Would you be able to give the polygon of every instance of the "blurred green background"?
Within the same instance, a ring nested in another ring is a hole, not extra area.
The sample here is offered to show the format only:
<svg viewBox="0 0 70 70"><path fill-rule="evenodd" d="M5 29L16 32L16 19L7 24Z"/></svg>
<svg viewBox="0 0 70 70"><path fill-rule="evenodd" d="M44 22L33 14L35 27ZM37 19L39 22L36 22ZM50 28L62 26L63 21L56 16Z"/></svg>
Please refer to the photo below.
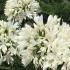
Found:
<svg viewBox="0 0 70 70"><path fill-rule="evenodd" d="M4 14L4 11L6 0L0 0L0 20L5 20L6 18Z"/></svg>
<svg viewBox="0 0 70 70"><path fill-rule="evenodd" d="M40 3L41 8L42 12L46 14L47 15L51 14L54 15L58 15L58 17L61 17L65 22L70 23L70 0L38 0ZM18 61L15 62L13 66L11 65L12 66L8 66L8 65L4 63L1 67L0 65L0 70L35 70L33 64L32 66L32 62L26 69L20 64L19 65L19 60L17 60L16 58L14 59ZM6 0L0 0L0 20L6 20L6 18L4 14L4 11ZM37 69L40 70L42 69ZM5 66L7 65L7 67ZM46 16L45 17L46 19ZM10 67L10 68L9 69L9 67ZM59 68L59 70L60 70L60 69Z"/></svg>
<svg viewBox="0 0 70 70"><path fill-rule="evenodd" d="M70 0L38 0L40 3L40 5L44 13L50 14L57 15L62 18L65 22L70 23Z"/></svg>

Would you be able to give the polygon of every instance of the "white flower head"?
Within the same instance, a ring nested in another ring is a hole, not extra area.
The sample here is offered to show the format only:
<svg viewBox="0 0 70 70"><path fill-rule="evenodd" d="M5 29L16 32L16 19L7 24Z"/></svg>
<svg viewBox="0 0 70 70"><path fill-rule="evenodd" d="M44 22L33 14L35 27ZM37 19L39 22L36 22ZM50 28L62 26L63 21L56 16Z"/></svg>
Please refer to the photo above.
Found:
<svg viewBox="0 0 70 70"><path fill-rule="evenodd" d="M35 11L37 13L39 9L39 3L37 1L33 0L7 0L5 8L5 14L8 18L8 20L12 20L20 22L22 22L23 19L26 19L26 16L30 18L34 17L33 16Z"/></svg>
<svg viewBox="0 0 70 70"><path fill-rule="evenodd" d="M13 60L13 55L16 55L16 48L17 44L14 38L15 38L15 36L17 33L16 29L17 25L16 27L13 23L7 22L6 22L2 20L1 22L0 20L0 54L1 52L0 57L1 55L0 60L1 58L3 62L6 61L8 62L8 64L12 62Z"/></svg>
<svg viewBox="0 0 70 70"><path fill-rule="evenodd" d="M23 62L24 66L27 66L33 59L33 62L36 68L37 67L42 66L40 67L44 70L47 70L45 69L50 68L54 70L57 70L57 68L59 65L63 65L61 69L62 70L67 67L67 70L69 70L70 69L69 64L70 66L69 60L70 62L70 51L69 53L70 49L70 26L67 24L63 22L62 26L61 24L60 26L60 18L56 17L58 16L53 16L51 15L49 16L46 24L43 23L43 17L42 15L40 16L35 15L34 19L35 23L34 23L33 27L30 26L26 24L25 27L21 29L17 37L18 47L17 46L18 51L17 51L19 56L20 56L22 60L22 64Z"/></svg>

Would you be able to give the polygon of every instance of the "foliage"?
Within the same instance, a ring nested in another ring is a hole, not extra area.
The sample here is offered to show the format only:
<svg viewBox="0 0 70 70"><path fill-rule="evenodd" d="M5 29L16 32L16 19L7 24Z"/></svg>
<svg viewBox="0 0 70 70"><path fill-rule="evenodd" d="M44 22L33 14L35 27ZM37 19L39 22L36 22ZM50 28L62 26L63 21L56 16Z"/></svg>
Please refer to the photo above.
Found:
<svg viewBox="0 0 70 70"><path fill-rule="evenodd" d="M64 19L64 21L70 23L70 14L69 16L70 12L70 0L38 0L40 3L40 5L43 11L44 12L48 14L53 14L54 15L55 14Z"/></svg>
<svg viewBox="0 0 70 70"><path fill-rule="evenodd" d="M0 0L0 19L5 20L6 20L6 15L5 17L4 12L5 4L6 0Z"/></svg>

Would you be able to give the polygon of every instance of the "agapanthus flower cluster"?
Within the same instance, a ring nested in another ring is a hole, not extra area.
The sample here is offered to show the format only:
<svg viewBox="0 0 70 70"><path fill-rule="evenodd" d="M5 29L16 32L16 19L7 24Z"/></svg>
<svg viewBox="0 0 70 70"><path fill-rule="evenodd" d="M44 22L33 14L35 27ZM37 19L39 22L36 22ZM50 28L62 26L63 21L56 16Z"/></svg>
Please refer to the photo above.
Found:
<svg viewBox="0 0 70 70"><path fill-rule="evenodd" d="M17 35L17 30L15 29L19 27L17 26L19 25L8 22L6 22L2 20L1 22L0 20L0 65L2 62L6 62L5 61L9 64L13 62L14 61L13 56L16 55L16 50L17 44L14 38L15 38L15 35Z"/></svg>
<svg viewBox="0 0 70 70"><path fill-rule="evenodd" d="M26 19L26 17L33 18L33 16L34 14L39 12L39 3L37 1L33 0L7 0L5 8L5 14L8 18L8 20L10 20L22 22L23 19Z"/></svg>
<svg viewBox="0 0 70 70"><path fill-rule="evenodd" d="M61 66L61 70L70 70L70 26L64 22L63 21L61 25L60 22L60 18L57 18L57 16L53 16L51 15L49 16L46 24L43 23L43 17L42 15L40 16L35 16L34 18L35 24L34 22L33 27L29 26L31 25L25 24L25 27L21 28L21 29L19 33L17 37L16 35L16 39L18 43L17 50L18 50L17 53L20 58L21 56L22 62L25 65L23 66L27 66L32 60L33 62L33 63L37 69L40 65L42 69L43 70L48 70L46 69L51 68L51 70L57 70L58 66Z"/></svg>

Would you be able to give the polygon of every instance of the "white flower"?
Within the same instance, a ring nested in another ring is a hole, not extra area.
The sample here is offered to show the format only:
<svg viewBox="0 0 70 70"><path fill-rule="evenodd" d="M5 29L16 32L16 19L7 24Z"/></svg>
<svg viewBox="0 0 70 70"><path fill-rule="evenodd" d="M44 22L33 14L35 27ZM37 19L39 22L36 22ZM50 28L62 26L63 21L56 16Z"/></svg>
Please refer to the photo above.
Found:
<svg viewBox="0 0 70 70"><path fill-rule="evenodd" d="M26 4L30 3L31 0L22 0L23 3Z"/></svg>
<svg viewBox="0 0 70 70"><path fill-rule="evenodd" d="M18 43L18 46L17 49L18 49L18 52L17 52L19 56L22 58L22 62L25 66L28 65L30 61L34 59L34 62L36 57L38 58L39 61L39 54L43 56L45 53L47 49L47 47L46 44L44 43L45 42L45 38L44 37L46 35L44 34L45 27L42 21L42 23L41 25L38 23L37 24L34 24L34 28L31 27L32 27L26 24L25 27L21 29L21 31L19 32L19 36L16 37ZM32 56L32 58L24 55L27 55L27 53L31 54L29 56ZM41 28L41 25L43 25L43 28ZM24 53L25 50L27 53ZM40 49L38 51L35 50ZM24 59L26 57L26 60ZM38 65L39 65L39 62L38 62ZM23 60L25 61L23 62ZM34 63L35 65L36 63ZM41 17L43 18L42 16ZM40 34L42 34L40 35ZM35 19L35 18L34 18ZM39 27L40 27L40 28ZM47 42L48 43L48 42ZM22 52L23 52L23 53ZM21 56L22 56L22 57ZM31 59L30 58L31 58ZM28 59L28 60L27 60ZM29 59L30 59L30 60Z"/></svg>
<svg viewBox="0 0 70 70"><path fill-rule="evenodd" d="M5 8L5 14L8 18L8 20L13 20L18 22L21 23L23 19L26 19L26 16L30 18L32 18L35 12L38 12L39 8L39 3L37 1L33 0L7 0Z"/></svg>
<svg viewBox="0 0 70 70"><path fill-rule="evenodd" d="M67 65L65 63L61 69L62 70L67 70L67 67L66 69Z"/></svg>
<svg viewBox="0 0 70 70"><path fill-rule="evenodd" d="M46 24L43 23L43 17L42 15L40 16L35 15L34 19L35 23L34 23L33 27L30 26L26 24L24 28L21 29L17 37L16 36L18 44L17 50L18 49L18 51L17 51L19 56L20 58L21 56L22 62L25 65L23 66L27 66L33 59L33 62L36 68L37 67L42 66L40 67L44 70L46 70L48 67L54 70L57 70L57 68L59 65L63 65L61 69L62 70L67 70L65 69L63 69L67 67L67 69L68 70L70 69L69 67L70 65L69 60L70 62L70 34L69 36L70 32L70 26L64 22L61 22L64 24L60 25L60 18L57 18L57 16L53 16L51 15L49 16ZM24 53L25 52L27 53ZM28 57L29 56L31 57Z"/></svg>
<svg viewBox="0 0 70 70"><path fill-rule="evenodd" d="M22 65L23 63L25 67L26 66L31 62L33 57L31 51L27 50L22 52L22 58L21 56L22 60ZM25 53L27 54L24 54Z"/></svg>
<svg viewBox="0 0 70 70"><path fill-rule="evenodd" d="M42 15L40 16L35 15L34 20L35 21L37 25L43 25L43 16Z"/></svg>
<svg viewBox="0 0 70 70"><path fill-rule="evenodd" d="M0 60L1 58L3 63L3 61L7 61L9 65L9 62L10 64L13 59L13 57L11 56L16 55L16 50L17 44L15 40L16 39L14 39L17 34L17 30L16 29L18 26L15 24L9 22L1 21L0 22L0 54L1 52L0 57L1 55Z"/></svg>

